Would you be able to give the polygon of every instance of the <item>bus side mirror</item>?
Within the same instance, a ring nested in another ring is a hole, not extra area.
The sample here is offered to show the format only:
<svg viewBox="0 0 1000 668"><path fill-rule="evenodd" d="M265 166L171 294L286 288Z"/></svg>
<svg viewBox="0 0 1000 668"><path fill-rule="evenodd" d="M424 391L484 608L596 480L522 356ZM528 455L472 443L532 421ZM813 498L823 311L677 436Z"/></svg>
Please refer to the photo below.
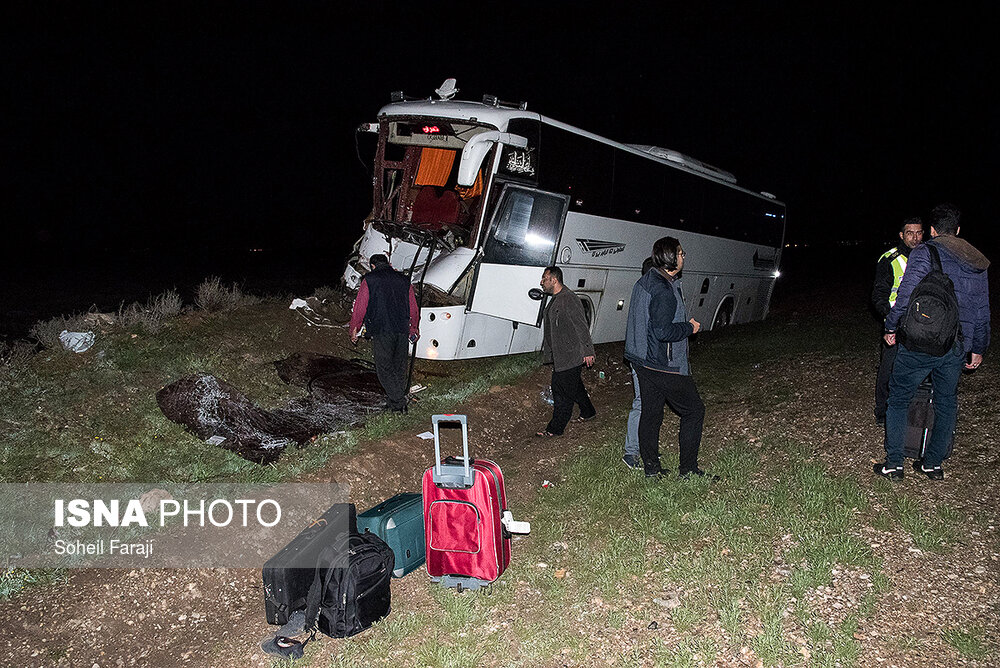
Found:
<svg viewBox="0 0 1000 668"><path fill-rule="evenodd" d="M500 143L522 148L527 148L527 139L519 135L494 131L488 131L476 135L467 143L462 152L457 179L457 184L462 187L469 187L473 186L485 156L495 143Z"/></svg>

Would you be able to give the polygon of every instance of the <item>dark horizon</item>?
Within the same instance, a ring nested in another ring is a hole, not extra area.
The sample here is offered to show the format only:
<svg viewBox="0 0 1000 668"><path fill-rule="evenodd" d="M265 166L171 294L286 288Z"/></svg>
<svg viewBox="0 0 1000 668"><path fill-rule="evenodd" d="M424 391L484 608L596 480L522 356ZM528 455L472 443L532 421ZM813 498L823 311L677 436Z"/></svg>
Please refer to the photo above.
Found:
<svg viewBox="0 0 1000 668"><path fill-rule="evenodd" d="M447 77L457 77L460 99L479 100L484 93L528 104L528 109L622 142L667 146L734 173L742 187L771 192L788 205L787 242L826 246L845 241L890 245L899 222L945 200L963 207L964 236L977 245L994 248L998 143L992 85L996 46L983 34L993 23L995 8L939 11L874 8L859 14L805 8L617 7L613 16L596 15L575 5L403 8L384 0L365 4L224 6L189 3L100 7L63 3L6 10L4 75L11 92L4 139L12 195L5 204L4 276L28 285L35 276L39 293L59 288L45 276L112 269L118 263L200 268L238 263L249 248L263 248L294 268L296 256L312 264L304 274L335 274L358 235L371 203L370 179L355 150L355 127L373 118L394 89L425 98Z"/></svg>

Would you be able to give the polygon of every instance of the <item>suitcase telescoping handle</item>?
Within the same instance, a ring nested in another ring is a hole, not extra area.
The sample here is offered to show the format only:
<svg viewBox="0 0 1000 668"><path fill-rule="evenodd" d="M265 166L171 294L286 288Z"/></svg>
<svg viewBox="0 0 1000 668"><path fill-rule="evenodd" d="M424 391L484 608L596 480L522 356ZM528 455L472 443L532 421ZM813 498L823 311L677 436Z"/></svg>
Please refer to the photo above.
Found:
<svg viewBox="0 0 1000 668"><path fill-rule="evenodd" d="M443 487L456 487L467 488L473 486L475 471L470 465L468 442L468 433L467 416L454 414L437 414L432 416L435 451L435 461L433 477L434 483ZM463 443L463 462L461 466L455 465L442 465L441 460L439 426L440 422L456 422L461 423Z"/></svg>

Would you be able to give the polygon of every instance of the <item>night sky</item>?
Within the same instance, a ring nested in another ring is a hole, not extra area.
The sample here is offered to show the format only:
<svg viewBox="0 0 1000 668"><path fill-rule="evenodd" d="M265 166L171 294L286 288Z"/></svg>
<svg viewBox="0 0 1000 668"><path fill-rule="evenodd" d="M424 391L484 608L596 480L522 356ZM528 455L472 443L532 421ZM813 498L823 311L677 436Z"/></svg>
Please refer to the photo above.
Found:
<svg viewBox="0 0 1000 668"><path fill-rule="evenodd" d="M788 240L822 244L850 239L891 239L900 220L947 199L963 206L966 238L984 245L997 213L997 56L994 9L928 11L897 7L858 11L827 3L822 9L774 7L735 9L716 3L665 4L654 11L625 4L552 3L456 4L377 2L229 3L30 3L9 12L3 24L4 129L6 266L53 256L66 266L133 251L169 256L195 248L222 251L254 247L328 254L331 266L341 263L371 203L368 175L355 154L354 127L372 119L394 89L426 97L447 77L457 77L461 99L477 100L486 92L612 139L670 147L730 171L748 188L773 192L789 206Z"/></svg>

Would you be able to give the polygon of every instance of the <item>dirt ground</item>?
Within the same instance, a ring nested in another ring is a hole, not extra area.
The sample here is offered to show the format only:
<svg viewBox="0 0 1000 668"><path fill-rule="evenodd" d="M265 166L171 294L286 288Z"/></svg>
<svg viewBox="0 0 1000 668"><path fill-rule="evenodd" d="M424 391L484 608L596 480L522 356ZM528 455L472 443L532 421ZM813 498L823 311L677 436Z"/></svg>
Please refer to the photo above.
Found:
<svg viewBox="0 0 1000 668"><path fill-rule="evenodd" d="M73 572L66 584L30 590L0 605L0 664L11 666L206 666L234 668L271 665L272 659L259 650L258 641L274 629L265 622L259 570L86 570ZM923 552L904 542L893 542L873 532L870 544L885 557L892 588L881 600L872 619L864 621L856 637L863 640L860 666L952 666L961 661L956 652L928 652L917 664L900 654L896 634L936 635L952 618L973 619L995 643L1000 625L1000 558L995 521L987 531L962 534L959 549L942 554ZM748 443L758 448L761 435L774 432L776 423L795 424L795 438L810 444L833 471L855 473L864 490L875 486L870 463L881 454L881 433L869 416L873 378L872 359L862 356L833 380L823 370L827 360L818 356L765 368L754 382L763 393L779 386L795 388L794 397L765 414L753 414L740 404L709 405L703 460L710 464L714 450ZM588 425L572 424L562 438L540 439L533 436L549 417L539 394L548 385L548 371L541 367L511 387L494 387L453 410L468 414L473 455L495 459L505 468L511 509L531 498L544 479L557 479L560 463L588 443ZM903 483L930 505L946 503L964 515L994 515L999 486L996 406L1000 393L1000 371L988 364L961 384L959 436L960 454L948 463L948 481L934 485L910 475ZM433 446L415 436L430 427L415 420L394 437L380 442L364 442L352 453L334 457L325 467L308 475L305 481L334 481L351 484L353 502L361 509L401 491L419 490L421 473L432 463ZM621 421L632 396L630 375L620 364L621 346L600 346L597 367L585 377L601 420ZM817 597L832 620L844 614L844 600L858 596L859 584L847 572ZM430 604L419 572L393 583L393 609ZM333 652L338 641L323 639L321 657ZM722 665L743 665L738 655Z"/></svg>

